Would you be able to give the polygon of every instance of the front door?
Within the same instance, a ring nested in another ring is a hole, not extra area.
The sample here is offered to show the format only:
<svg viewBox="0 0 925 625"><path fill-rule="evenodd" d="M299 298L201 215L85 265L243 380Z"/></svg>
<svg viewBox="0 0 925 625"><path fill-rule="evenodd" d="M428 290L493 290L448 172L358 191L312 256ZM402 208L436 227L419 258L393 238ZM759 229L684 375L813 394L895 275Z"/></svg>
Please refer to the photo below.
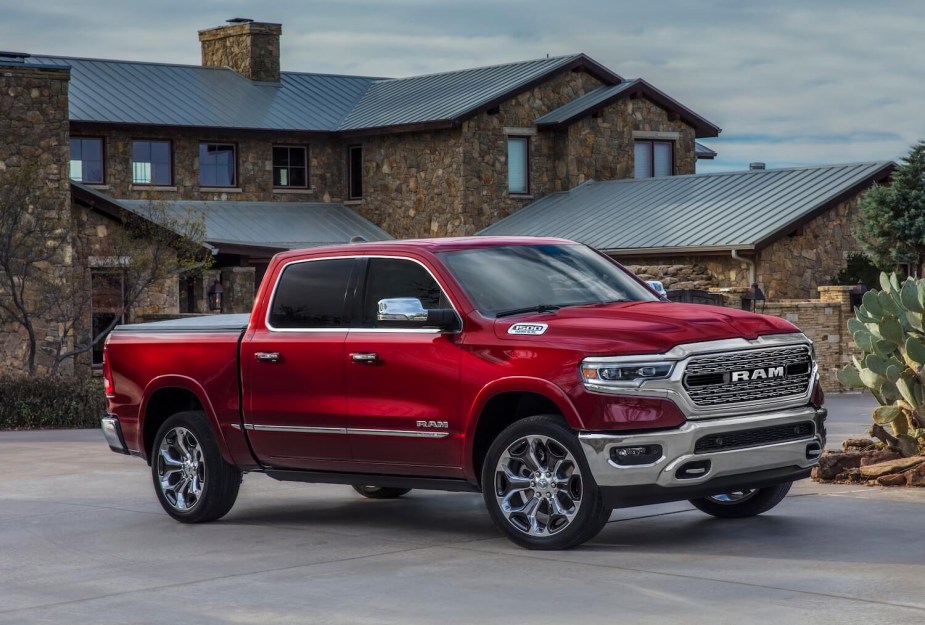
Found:
<svg viewBox="0 0 925 625"><path fill-rule="evenodd" d="M445 468L444 475L451 476L461 464L461 445L463 430L459 406L460 362L459 334L428 327L426 322L415 323L379 321L377 317L379 301L392 298L417 298L426 309L452 307L445 293L428 269L417 261L403 258L370 258L358 294L363 293L359 328L351 329L346 341L347 363L347 426L355 461L366 464L363 470L412 474L424 472L427 466Z"/></svg>
<svg viewBox="0 0 925 625"><path fill-rule="evenodd" d="M257 329L243 341L241 348L242 383L244 395L245 428L254 451L261 463L274 467L315 469L332 468L332 463L342 463L350 460L350 449L346 434L345 345L348 321L348 295L353 287L355 269L360 263L352 258L294 261L283 269L266 319L256 325Z"/></svg>

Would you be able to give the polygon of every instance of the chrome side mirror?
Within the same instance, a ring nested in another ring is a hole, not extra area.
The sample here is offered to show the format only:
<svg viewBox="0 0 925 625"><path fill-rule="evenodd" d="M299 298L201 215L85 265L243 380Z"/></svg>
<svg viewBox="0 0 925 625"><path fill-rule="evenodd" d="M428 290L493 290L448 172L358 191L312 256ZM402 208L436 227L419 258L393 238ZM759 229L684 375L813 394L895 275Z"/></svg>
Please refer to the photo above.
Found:
<svg viewBox="0 0 925 625"><path fill-rule="evenodd" d="M428 319L428 312L423 306L420 300L416 298L391 298L379 300L377 319L380 321L393 321L426 322Z"/></svg>

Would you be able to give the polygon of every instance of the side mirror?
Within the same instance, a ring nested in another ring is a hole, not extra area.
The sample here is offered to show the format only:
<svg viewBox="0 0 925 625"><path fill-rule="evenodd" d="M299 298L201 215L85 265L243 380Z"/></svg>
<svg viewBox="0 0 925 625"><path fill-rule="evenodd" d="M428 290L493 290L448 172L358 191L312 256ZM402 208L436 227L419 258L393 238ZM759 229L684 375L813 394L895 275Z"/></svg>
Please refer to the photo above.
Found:
<svg viewBox="0 0 925 625"><path fill-rule="evenodd" d="M378 305L377 321L404 322L422 326L436 327L445 331L455 331L459 329L458 317L453 309L425 309L418 298L390 298L379 300Z"/></svg>

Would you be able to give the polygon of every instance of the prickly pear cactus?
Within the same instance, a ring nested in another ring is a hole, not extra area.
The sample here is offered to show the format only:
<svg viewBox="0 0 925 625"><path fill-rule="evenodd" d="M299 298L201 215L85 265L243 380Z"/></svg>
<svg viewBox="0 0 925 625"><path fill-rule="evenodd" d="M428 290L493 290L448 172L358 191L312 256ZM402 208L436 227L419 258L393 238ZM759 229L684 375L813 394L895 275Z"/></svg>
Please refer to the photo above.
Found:
<svg viewBox="0 0 925 625"><path fill-rule="evenodd" d="M925 280L916 281L911 278L900 284L895 273L890 275L882 273L880 279L882 291L870 290L863 295L862 305L855 308L855 318L848 320L848 328L862 353L853 357L853 363L838 372L838 380L847 387L867 387L881 406L874 410L871 434L893 449L907 456L919 454L925 444L925 325Z"/></svg>

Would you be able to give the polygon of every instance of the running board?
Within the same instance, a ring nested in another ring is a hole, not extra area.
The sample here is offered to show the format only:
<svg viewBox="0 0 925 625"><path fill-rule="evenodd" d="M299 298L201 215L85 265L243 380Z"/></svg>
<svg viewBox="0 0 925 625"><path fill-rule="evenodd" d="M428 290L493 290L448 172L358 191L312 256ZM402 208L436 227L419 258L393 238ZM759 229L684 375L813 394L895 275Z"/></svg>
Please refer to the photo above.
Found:
<svg viewBox="0 0 925 625"><path fill-rule="evenodd" d="M463 479L436 478L358 473L348 473L317 471L283 470L272 469L263 471L270 477L280 481L301 481L299 482L374 486L462 492L481 492L476 486Z"/></svg>

